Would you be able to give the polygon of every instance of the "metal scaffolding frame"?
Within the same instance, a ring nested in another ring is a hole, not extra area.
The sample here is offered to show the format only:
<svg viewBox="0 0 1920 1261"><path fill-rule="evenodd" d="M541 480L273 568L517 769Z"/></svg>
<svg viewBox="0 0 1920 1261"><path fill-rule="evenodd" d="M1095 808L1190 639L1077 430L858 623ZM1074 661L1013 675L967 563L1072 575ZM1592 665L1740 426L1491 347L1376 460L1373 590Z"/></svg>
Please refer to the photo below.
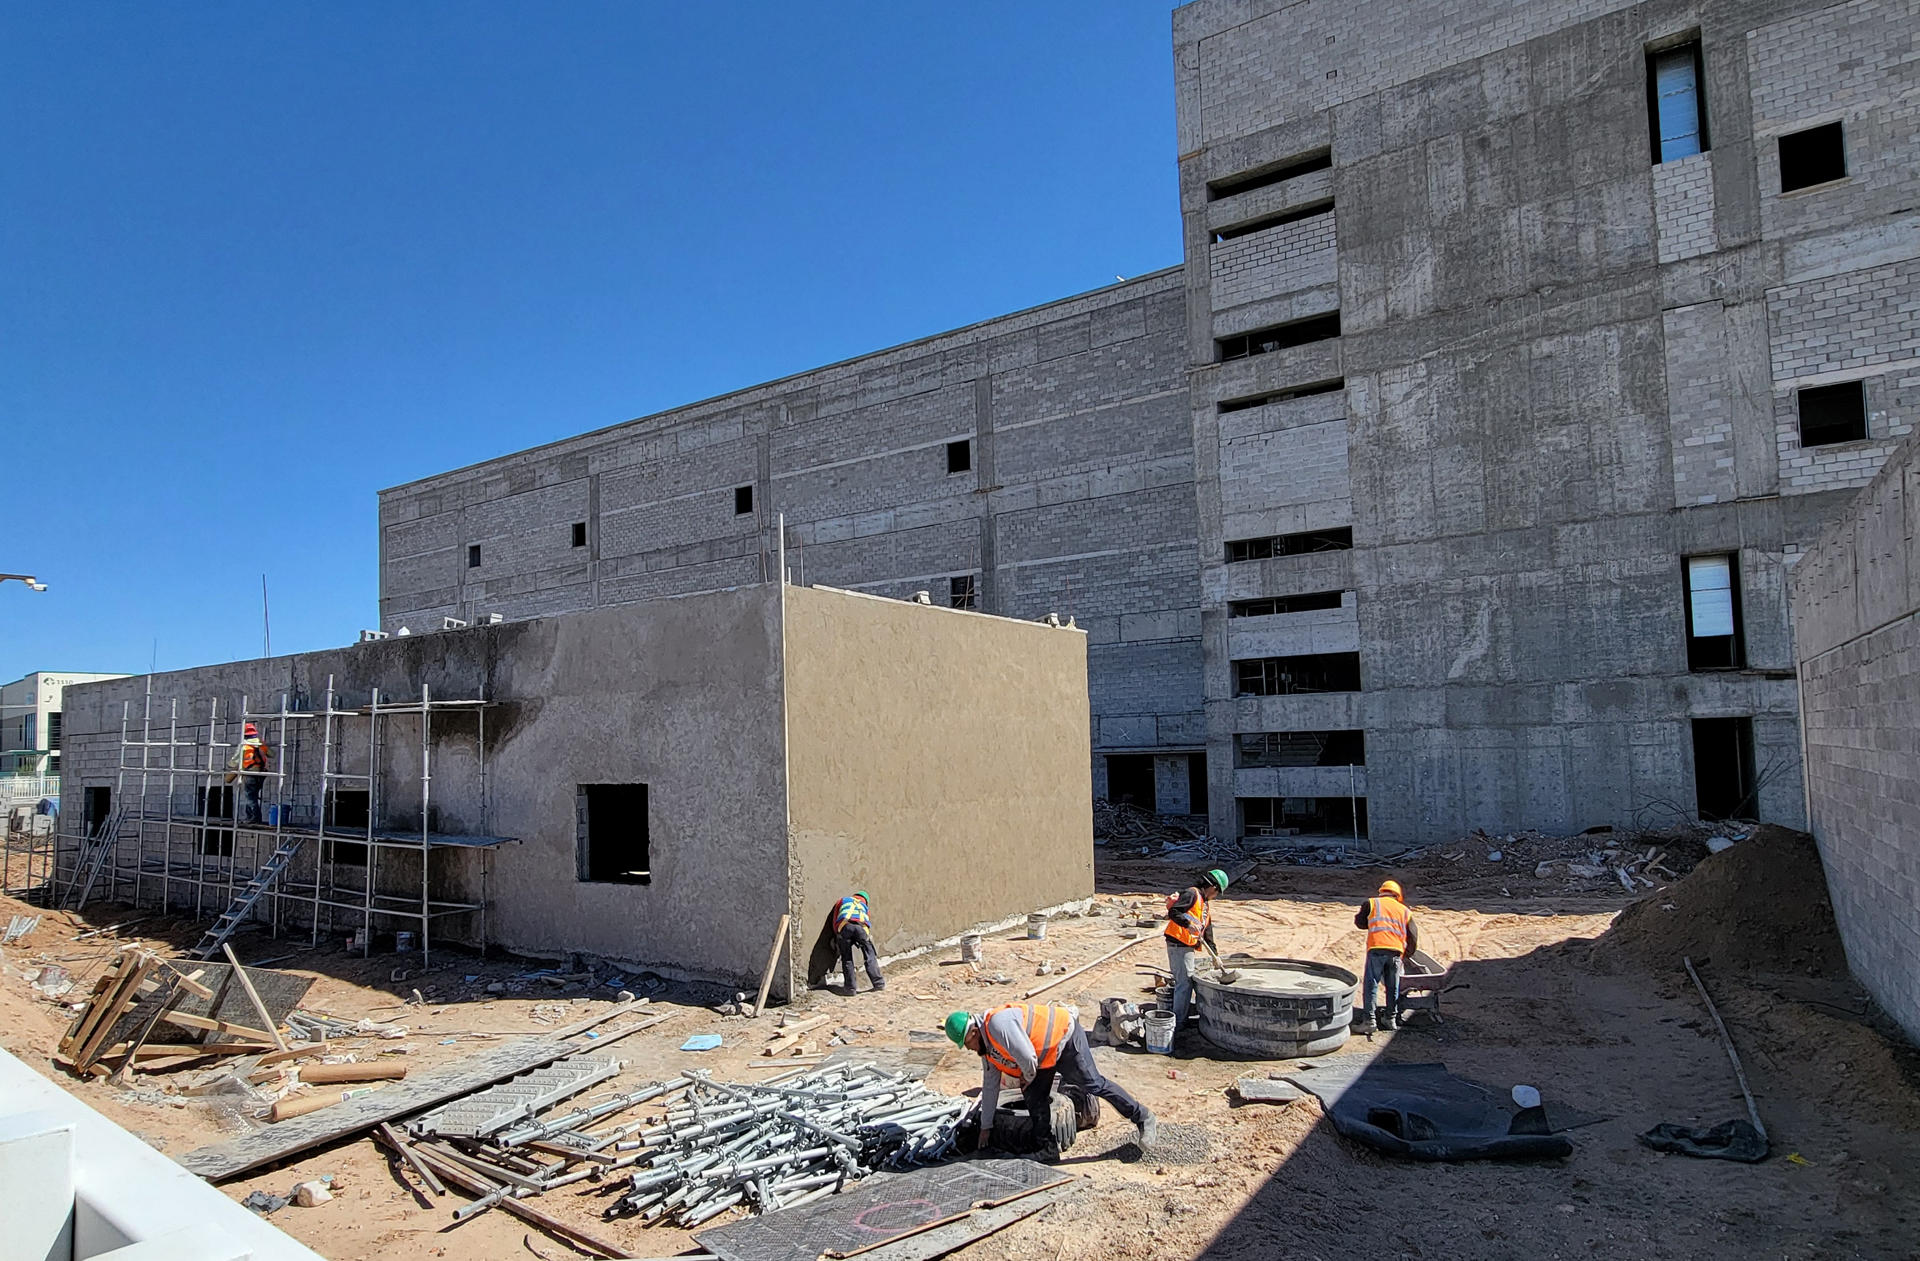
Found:
<svg viewBox="0 0 1920 1261"><path fill-rule="evenodd" d="M346 703L330 674L321 708L292 708L284 691L275 710L254 711L247 696L223 716L219 698L208 699L204 719L183 718L177 697L156 724L151 678L139 719L124 701L111 826L103 842L95 838L103 821L84 819L84 809L64 810L53 873L53 904L67 891L116 899L126 890L138 906L156 893L160 907L218 919L208 935L214 949L240 918L264 919L277 937L288 909L308 919L313 944L341 918L358 925L357 945L369 956L376 922L414 923L423 964L429 963L435 921L464 914L474 917L474 942L484 949L493 850L510 839L485 834L489 811L485 697L437 700L423 683L416 700L393 699L374 687L364 705ZM434 716L474 714L479 830L476 834L432 831ZM418 827L378 827L388 795L392 721L416 716L419 724ZM432 896L435 854L478 851L480 897L476 903L438 900ZM270 769L230 771L227 759L243 740L248 721L273 732ZM350 829L336 824L338 793L347 785L364 786L368 804L364 824ZM273 790L261 793L261 822L242 822L240 781L227 786L228 775L255 777ZM393 880L406 888L382 888L382 861L404 853L418 855L417 888L404 870ZM358 886L342 882L342 868L361 870L360 864L339 860L343 845L360 847L365 872ZM295 765L305 734L318 735L318 773ZM284 869L295 855L310 847L312 880L295 880ZM348 742L366 749L365 771L349 771ZM181 785L196 790L193 811L180 810Z"/></svg>

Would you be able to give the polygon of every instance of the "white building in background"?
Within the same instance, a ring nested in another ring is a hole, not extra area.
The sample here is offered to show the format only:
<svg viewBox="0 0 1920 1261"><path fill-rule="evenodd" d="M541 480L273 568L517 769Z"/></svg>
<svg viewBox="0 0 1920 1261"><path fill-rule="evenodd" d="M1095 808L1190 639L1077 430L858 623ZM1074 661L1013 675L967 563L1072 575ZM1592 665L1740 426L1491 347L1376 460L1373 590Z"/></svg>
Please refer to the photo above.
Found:
<svg viewBox="0 0 1920 1261"><path fill-rule="evenodd" d="M35 671L14 682L0 685L0 775L58 777L60 770L62 694L66 685L119 678L124 674Z"/></svg>

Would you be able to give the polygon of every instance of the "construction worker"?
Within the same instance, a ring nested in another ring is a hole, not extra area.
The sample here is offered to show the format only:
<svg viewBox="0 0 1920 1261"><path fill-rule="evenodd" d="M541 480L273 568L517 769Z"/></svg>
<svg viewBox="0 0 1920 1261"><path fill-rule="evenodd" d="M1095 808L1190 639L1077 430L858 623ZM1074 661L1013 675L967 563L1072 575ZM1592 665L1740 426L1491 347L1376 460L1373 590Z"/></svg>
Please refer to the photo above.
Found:
<svg viewBox="0 0 1920 1261"><path fill-rule="evenodd" d="M1367 951L1361 1009L1363 1021L1368 1008L1373 1008L1375 1030L1392 1032L1396 1027L1402 960L1410 958L1417 945L1417 931L1399 884L1390 878L1380 885L1377 896L1362 903L1355 918L1356 927L1365 930ZM1373 996L1377 980L1383 989L1384 1006L1373 1007Z"/></svg>
<svg viewBox="0 0 1920 1261"><path fill-rule="evenodd" d="M978 1147L986 1149L998 1103L1002 1075L1019 1081L1037 1142L1049 1117L1054 1079L1061 1078L1063 1094L1076 1099L1089 1096L1107 1099L1123 1117L1138 1127L1141 1147L1150 1148L1157 1139L1157 1122L1152 1112L1100 1072L1074 1008L1062 1005L1013 1003L975 1015L962 1011L951 1012L943 1027L955 1044L982 1055L983 1065Z"/></svg>
<svg viewBox="0 0 1920 1261"><path fill-rule="evenodd" d="M265 777L270 771L270 750L260 737L256 724L249 721L243 726L243 741L230 756L225 782L232 784L238 778L240 801L239 822L257 824L261 822L260 799Z"/></svg>
<svg viewBox="0 0 1920 1261"><path fill-rule="evenodd" d="M1214 869L1206 872L1195 885L1167 898L1167 921L1163 928L1173 984L1172 1012L1175 1021L1174 1032L1176 1038L1186 1023L1192 996L1192 969L1196 954L1202 945L1214 950L1211 901L1228 887L1228 878L1223 870Z"/></svg>
<svg viewBox="0 0 1920 1261"><path fill-rule="evenodd" d="M846 992L850 995L856 992L856 974L853 954L856 947L863 953L866 973L873 990L880 991L886 988L871 934L870 897L866 891L862 890L839 900L832 917L832 931L838 945Z"/></svg>

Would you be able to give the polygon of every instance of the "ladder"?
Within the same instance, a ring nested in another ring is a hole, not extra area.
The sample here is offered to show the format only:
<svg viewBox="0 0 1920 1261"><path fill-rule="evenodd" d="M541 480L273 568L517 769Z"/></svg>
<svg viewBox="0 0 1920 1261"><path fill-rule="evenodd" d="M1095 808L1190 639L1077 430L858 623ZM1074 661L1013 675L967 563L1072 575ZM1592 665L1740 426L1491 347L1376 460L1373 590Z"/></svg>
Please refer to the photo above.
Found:
<svg viewBox="0 0 1920 1261"><path fill-rule="evenodd" d="M250 913L260 898L279 877L306 839L301 834L287 837L235 898L233 902L205 933L193 952L195 959L207 960L226 941Z"/></svg>
<svg viewBox="0 0 1920 1261"><path fill-rule="evenodd" d="M75 872L75 882L67 901L67 909L78 909L84 906L101 871L116 848L125 813L123 808L114 808L98 829L91 835L83 836Z"/></svg>

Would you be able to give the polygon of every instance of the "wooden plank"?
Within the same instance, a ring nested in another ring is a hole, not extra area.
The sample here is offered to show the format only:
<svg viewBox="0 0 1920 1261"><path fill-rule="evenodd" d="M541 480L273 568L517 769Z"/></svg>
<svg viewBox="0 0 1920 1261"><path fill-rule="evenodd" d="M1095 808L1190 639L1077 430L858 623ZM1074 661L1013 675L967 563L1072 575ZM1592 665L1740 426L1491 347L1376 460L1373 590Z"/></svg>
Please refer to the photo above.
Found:
<svg viewBox="0 0 1920 1261"><path fill-rule="evenodd" d="M584 1049L542 1037L534 1037L490 1047L437 1073L424 1074L399 1085L345 1102L312 1115L184 1154L178 1161L183 1167L211 1181L221 1181L392 1120L407 1117Z"/></svg>
<svg viewBox="0 0 1920 1261"><path fill-rule="evenodd" d="M217 1032L230 1035L252 1042L276 1045L273 1035L266 1031L224 1021L172 1011L165 1011L161 1018L167 1022L187 1028ZM213 1044L207 1044L209 1050Z"/></svg>
<svg viewBox="0 0 1920 1261"><path fill-rule="evenodd" d="M446 1189L429 1165L412 1150L386 1122L375 1127L375 1134L399 1155L437 1196L447 1195Z"/></svg>
<svg viewBox="0 0 1920 1261"><path fill-rule="evenodd" d="M58 1045L58 1052L69 1055L93 1030L103 1012L99 1004L108 991L124 981L133 956L130 947L122 947L119 958L96 981L93 989L87 997L87 1006L75 1017Z"/></svg>
<svg viewBox="0 0 1920 1261"><path fill-rule="evenodd" d="M753 1016L757 1017L764 1012L773 977L773 973L786 943L788 929L791 921L790 914L783 914L780 918L763 973L756 1000Z"/></svg>
<svg viewBox="0 0 1920 1261"><path fill-rule="evenodd" d="M619 1015L650 1002L646 997L625 1002L581 1021L545 1035L554 1040L560 1040L574 1036L587 1031Z"/></svg>
<svg viewBox="0 0 1920 1261"><path fill-rule="evenodd" d="M284 1052L288 1046L278 1030L277 1023L269 1013L250 979L229 945L223 941L222 949L233 970L233 975L238 981L255 1012L261 1026L270 1034L278 1049Z"/></svg>
<svg viewBox="0 0 1920 1261"><path fill-rule="evenodd" d="M1029 999L1105 963L1126 951L1150 940L1158 940L1157 936L1150 935L1143 933L1141 937L1130 940L1090 962L1030 990L1023 995L1024 999Z"/></svg>
<svg viewBox="0 0 1920 1261"><path fill-rule="evenodd" d="M101 1002L106 1009L82 1044L77 1047L72 1058L81 1069L90 1069L118 1019L132 1003L139 984L158 963L157 957L150 954L142 954L125 969L121 984L112 988Z"/></svg>

